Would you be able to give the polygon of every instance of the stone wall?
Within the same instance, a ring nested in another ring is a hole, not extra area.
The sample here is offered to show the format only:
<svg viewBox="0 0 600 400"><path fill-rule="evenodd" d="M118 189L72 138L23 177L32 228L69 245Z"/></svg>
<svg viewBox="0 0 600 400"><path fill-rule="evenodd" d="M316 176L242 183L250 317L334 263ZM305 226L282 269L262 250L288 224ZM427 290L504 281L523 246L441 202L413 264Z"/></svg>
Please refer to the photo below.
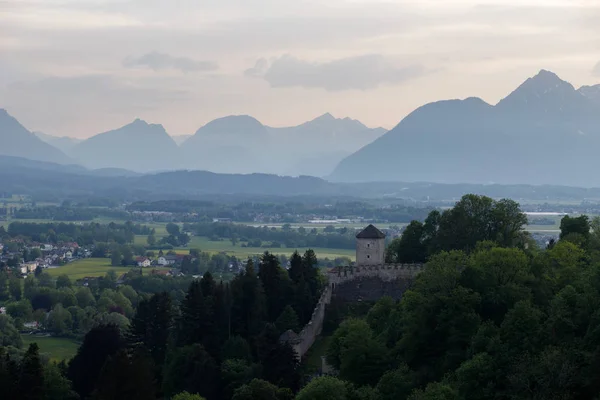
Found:
<svg viewBox="0 0 600 400"><path fill-rule="evenodd" d="M381 264L383 265L333 268L328 274L328 284L325 288L313 312L311 319L298 335L298 339L292 345L299 358L303 357L321 333L327 305L331 302L332 294L336 295L340 294L345 299L351 301L361 300L370 301L375 301L381 297L388 295L398 299L416 275L422 271L424 267L422 264Z"/></svg>
<svg viewBox="0 0 600 400"><path fill-rule="evenodd" d="M322 331L326 305L331 302L332 291L329 284L324 290L312 314L310 321L307 323L299 334L299 340L293 346L299 358L303 357L313 344L316 339L316 337L320 335Z"/></svg>

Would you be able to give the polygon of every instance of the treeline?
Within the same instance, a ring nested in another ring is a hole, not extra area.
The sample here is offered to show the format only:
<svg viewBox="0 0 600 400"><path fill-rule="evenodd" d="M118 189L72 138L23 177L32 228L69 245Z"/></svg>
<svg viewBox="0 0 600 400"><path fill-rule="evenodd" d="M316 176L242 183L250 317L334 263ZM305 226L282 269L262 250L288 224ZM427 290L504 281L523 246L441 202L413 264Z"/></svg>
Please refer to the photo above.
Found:
<svg viewBox="0 0 600 400"><path fill-rule="evenodd" d="M15 211L13 218L20 219L38 219L64 221L89 221L99 217L103 217L124 220L130 219L129 212L107 208L94 208L78 206L79 207L65 206L47 206L41 207L37 207L22 207Z"/></svg>
<svg viewBox="0 0 600 400"><path fill-rule="evenodd" d="M310 318L322 286L314 252L308 250L302 257L296 252L291 258L291 267L288 272L280 266L277 258L266 252L261 258L257 274L251 261L243 273L235 277L229 284L216 282L210 273L190 284L183 299L179 301L164 291L147 298L138 297L137 308L129 325L125 327L109 323L94 326L86 335L76 356L66 364L59 365L60 387L54 387L54 380L46 381L46 368L56 368L50 365L43 366L36 347L30 347L25 356L33 358L38 373L35 381L29 379L28 384L35 385L36 398L48 398L50 392L61 394L58 398L105 399L175 399L177 395L186 392L202 396L208 400L217 399L249 400L262 398L277 399L291 399L293 392L299 389L302 378L294 350L286 343L280 341L280 335L289 330L298 331ZM0 386L0 398L22 398L18 391L20 379L16 377L10 384ZM14 377L12 367L18 364L12 357L4 357L0 366L0 377ZM122 307L117 302L111 307Z"/></svg>
<svg viewBox="0 0 600 400"><path fill-rule="evenodd" d="M215 240L228 239L243 242L250 247L261 247L263 242L270 242L268 246L273 247L273 242L289 248L295 248L300 247L350 249L355 248L355 233L353 229L343 228L336 229L332 227L323 232L314 228L309 230L302 227L293 230L289 225L285 225L281 228L255 227L239 224L214 222L216 223L210 223L184 224L184 230L192 232L197 236L205 236Z"/></svg>
<svg viewBox="0 0 600 400"><path fill-rule="evenodd" d="M324 202L316 203L312 201L295 201L281 200L231 203L223 202L184 200L166 200L153 202L135 202L126 207L128 211L149 211L170 212L176 214L192 214L196 216L187 215L183 220L210 221L214 218L226 218L236 222L248 222L257 219L288 223L306 222L307 217L312 218L316 216L334 216L338 218L362 217L377 222L381 221L403 223L416 219L421 220L425 218L429 209L396 204L381 206L367 202L353 201L340 201L329 204Z"/></svg>
<svg viewBox="0 0 600 400"><path fill-rule="evenodd" d="M89 245L99 242L114 242L120 244L133 243L135 235L153 235L155 230L145 226L128 221L122 224L112 222L108 224L92 223L75 224L73 223L57 223L53 222L43 223L36 223L14 222L10 223L6 232L11 238L24 237L36 242L53 244L63 242L76 242L80 245Z"/></svg>

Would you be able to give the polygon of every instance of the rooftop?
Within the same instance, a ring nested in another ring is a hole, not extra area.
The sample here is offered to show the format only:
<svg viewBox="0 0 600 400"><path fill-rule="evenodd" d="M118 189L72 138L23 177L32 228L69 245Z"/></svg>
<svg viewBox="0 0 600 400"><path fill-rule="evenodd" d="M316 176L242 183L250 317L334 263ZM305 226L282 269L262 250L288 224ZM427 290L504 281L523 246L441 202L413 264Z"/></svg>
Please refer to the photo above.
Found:
<svg viewBox="0 0 600 400"><path fill-rule="evenodd" d="M366 228L356 235L357 240L358 239L383 239L387 236L373 225L371 224L366 227Z"/></svg>

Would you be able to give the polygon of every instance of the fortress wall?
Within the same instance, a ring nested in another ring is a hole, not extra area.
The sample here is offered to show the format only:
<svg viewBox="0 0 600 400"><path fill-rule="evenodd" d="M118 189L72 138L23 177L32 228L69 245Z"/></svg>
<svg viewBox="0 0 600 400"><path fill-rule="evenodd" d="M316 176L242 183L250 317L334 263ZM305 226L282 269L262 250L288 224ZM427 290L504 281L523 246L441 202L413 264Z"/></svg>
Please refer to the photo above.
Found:
<svg viewBox="0 0 600 400"><path fill-rule="evenodd" d="M293 346L299 358L303 357L313 344L317 337L321 334L327 305L331 302L332 294L339 295L349 301L374 301L386 295L398 299L415 276L423 270L424 266L420 264L381 264L383 265L348 267L336 268L328 273L328 284L325 288L313 312L311 319L299 334L299 340Z"/></svg>

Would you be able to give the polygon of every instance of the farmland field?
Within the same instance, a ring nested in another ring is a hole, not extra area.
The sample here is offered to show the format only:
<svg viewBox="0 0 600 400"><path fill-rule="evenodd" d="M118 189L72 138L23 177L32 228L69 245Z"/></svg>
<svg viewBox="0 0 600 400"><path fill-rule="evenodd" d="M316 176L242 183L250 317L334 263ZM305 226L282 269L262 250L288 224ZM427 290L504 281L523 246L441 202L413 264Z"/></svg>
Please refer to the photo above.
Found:
<svg viewBox="0 0 600 400"><path fill-rule="evenodd" d="M47 354L50 360L58 362L72 358L76 353L80 344L72 339L64 338L51 337L22 334L23 345L25 349L32 343L37 343L40 349L40 354Z"/></svg>
<svg viewBox="0 0 600 400"><path fill-rule="evenodd" d="M205 252L212 253L219 253L223 252L229 255L244 259L252 255L261 254L268 251L274 254L284 254L289 256L297 249L301 254L309 248L285 248L241 247L241 242L233 246L230 240L212 241L207 237L193 236L187 247L175 249L178 254L188 254L189 249L198 249ZM355 249L313 248L318 258L327 258L331 259L339 257L347 257L354 260L355 254ZM146 236L139 235L135 237L135 244L142 245L146 245Z"/></svg>
<svg viewBox="0 0 600 400"><path fill-rule="evenodd" d="M72 262L60 267L47 269L47 272L52 276L56 277L65 274L69 276L73 280L80 279L86 277L95 277L104 276L109 271L113 271L118 275L125 273L131 270L132 267L115 267L110 265L110 259L106 258L89 258ZM153 269L166 269L164 268L157 268L151 267L146 269L149 271Z"/></svg>

